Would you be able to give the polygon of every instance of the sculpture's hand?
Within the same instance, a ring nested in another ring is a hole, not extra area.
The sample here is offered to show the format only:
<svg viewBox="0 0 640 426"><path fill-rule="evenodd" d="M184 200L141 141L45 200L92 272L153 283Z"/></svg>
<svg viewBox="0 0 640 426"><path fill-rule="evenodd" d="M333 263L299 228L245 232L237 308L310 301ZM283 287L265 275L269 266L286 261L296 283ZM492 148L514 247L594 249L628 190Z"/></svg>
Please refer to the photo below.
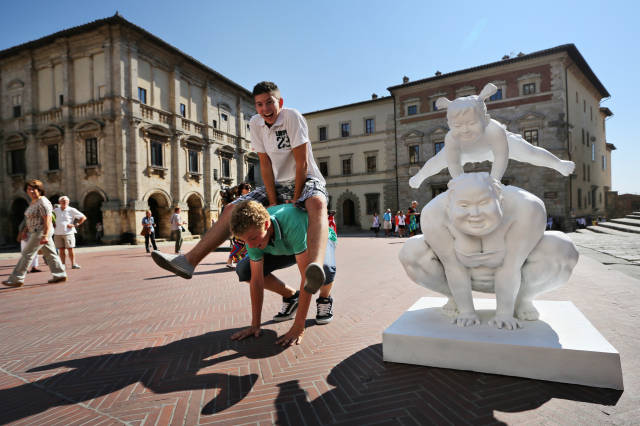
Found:
<svg viewBox="0 0 640 426"><path fill-rule="evenodd" d="M522 327L521 323L515 318L512 315L496 314L496 316L489 321L489 325L493 326L500 329L504 328L510 330L515 330Z"/></svg>
<svg viewBox="0 0 640 426"><path fill-rule="evenodd" d="M419 172L409 179L409 183L410 187L415 189L419 188L424 179L424 178L420 172Z"/></svg>
<svg viewBox="0 0 640 426"><path fill-rule="evenodd" d="M478 317L475 312L470 312L466 313L461 313L453 318L452 323L457 325L459 327L464 327L468 326L479 325L480 321Z"/></svg>

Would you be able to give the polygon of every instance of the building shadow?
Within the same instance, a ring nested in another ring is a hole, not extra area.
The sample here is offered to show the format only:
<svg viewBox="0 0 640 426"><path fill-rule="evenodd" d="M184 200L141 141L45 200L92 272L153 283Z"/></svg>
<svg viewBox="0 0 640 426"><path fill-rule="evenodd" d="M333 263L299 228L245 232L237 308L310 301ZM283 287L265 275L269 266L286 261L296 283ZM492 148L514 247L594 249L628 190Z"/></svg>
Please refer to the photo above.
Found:
<svg viewBox="0 0 640 426"><path fill-rule="evenodd" d="M494 415L494 411L507 412L520 412L535 409L555 398L610 406L615 405L623 391L455 370L382 362L382 344L376 344L363 349L341 362L330 371L327 381L333 388L312 400L296 380L280 383L275 406L277 413L276 423L282 425L311 424L367 424L371 423L396 424L502 424Z"/></svg>
<svg viewBox="0 0 640 426"><path fill-rule="evenodd" d="M156 394L162 394L183 391L209 389L219 389L217 396L205 404L200 413L205 415L221 412L242 400L250 391L258 378L257 374L238 375L223 373L201 371L217 365L243 357L257 359L273 357L285 349L275 343L277 335L273 330L262 330L262 335L257 339L246 339L242 341L231 341L230 336L239 329L212 332L180 340L161 346L112 354L106 354L58 362L29 369L30 373L64 368L64 371L36 381L11 388L0 390L0 424L10 423L45 411L53 407L79 403L117 392L130 385L138 382ZM38 389L44 392L37 393Z"/></svg>

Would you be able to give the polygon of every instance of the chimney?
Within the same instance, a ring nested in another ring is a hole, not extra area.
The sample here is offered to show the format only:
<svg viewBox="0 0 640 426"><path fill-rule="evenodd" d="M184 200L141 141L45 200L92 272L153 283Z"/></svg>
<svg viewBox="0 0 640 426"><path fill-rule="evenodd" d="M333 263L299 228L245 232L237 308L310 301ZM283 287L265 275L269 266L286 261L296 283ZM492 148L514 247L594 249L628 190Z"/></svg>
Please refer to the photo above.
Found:
<svg viewBox="0 0 640 426"><path fill-rule="evenodd" d="M505 60L510 59L509 55L504 55L502 58L502 60Z"/></svg>
<svg viewBox="0 0 640 426"><path fill-rule="evenodd" d="M373 93L371 97L372 99L373 100L378 99L378 95L375 93Z"/></svg>
<svg viewBox="0 0 640 426"><path fill-rule="evenodd" d="M403 83L404 84L405 84L409 82L409 77L405 76L404 75L402 79Z"/></svg>
<svg viewBox="0 0 640 426"><path fill-rule="evenodd" d="M435 72L435 75L438 76L442 75L442 74L439 70Z"/></svg>

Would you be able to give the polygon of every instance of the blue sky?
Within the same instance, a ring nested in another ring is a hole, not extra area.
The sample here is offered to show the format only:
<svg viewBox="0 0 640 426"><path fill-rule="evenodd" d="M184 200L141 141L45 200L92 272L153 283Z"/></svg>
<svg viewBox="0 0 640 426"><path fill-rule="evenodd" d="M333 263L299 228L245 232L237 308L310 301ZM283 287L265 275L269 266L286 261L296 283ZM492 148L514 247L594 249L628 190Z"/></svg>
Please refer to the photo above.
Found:
<svg viewBox="0 0 640 426"><path fill-rule="evenodd" d="M574 43L612 96L601 104L615 113L607 122L607 139L617 147L612 159L613 189L623 193L640 193L638 166L640 148L633 123L640 112L636 81L640 64L636 43L640 40L640 6L630 1L540 1L524 3L511 1L455 2L354 0L294 1L166 1L118 1L24 0L20 2L3 2L0 18L0 50L58 31L112 15L117 10L126 18L247 88L261 80L275 80L282 90L286 105L306 112L369 99L372 93L388 95L387 87L401 83L404 74L414 80L431 76L437 70L446 73L498 60L505 54L529 53L567 43Z"/></svg>

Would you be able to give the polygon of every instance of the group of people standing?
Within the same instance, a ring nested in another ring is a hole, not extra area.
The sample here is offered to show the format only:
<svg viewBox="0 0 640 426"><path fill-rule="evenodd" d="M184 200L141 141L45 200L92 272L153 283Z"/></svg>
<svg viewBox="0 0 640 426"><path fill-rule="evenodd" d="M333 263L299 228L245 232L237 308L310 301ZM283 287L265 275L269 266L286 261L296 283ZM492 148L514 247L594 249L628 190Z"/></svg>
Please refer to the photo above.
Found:
<svg viewBox="0 0 640 426"><path fill-rule="evenodd" d="M18 237L21 243L21 256L8 279L2 281L3 285L11 287L19 287L23 285L28 272L40 272L37 259L38 253L41 251L45 261L51 271L52 277L47 283L55 283L67 281L67 274L65 266L66 258L68 254L72 269L81 269L75 260L75 236L77 227L86 221L86 216L74 208L69 206L69 199L66 195L59 197L59 206L54 207L47 198L43 184L40 180L34 179L29 181L24 185L24 189L31 201L24 213L25 218L19 229Z"/></svg>
<svg viewBox="0 0 640 426"><path fill-rule="evenodd" d="M391 210L387 208L381 219L376 211L372 217L372 224L371 229L377 238L380 229L384 230L385 236L389 237L395 234L397 237L413 236L421 233L420 222L420 214L417 201L412 201L411 205L407 208L406 213L402 209L393 214Z"/></svg>

